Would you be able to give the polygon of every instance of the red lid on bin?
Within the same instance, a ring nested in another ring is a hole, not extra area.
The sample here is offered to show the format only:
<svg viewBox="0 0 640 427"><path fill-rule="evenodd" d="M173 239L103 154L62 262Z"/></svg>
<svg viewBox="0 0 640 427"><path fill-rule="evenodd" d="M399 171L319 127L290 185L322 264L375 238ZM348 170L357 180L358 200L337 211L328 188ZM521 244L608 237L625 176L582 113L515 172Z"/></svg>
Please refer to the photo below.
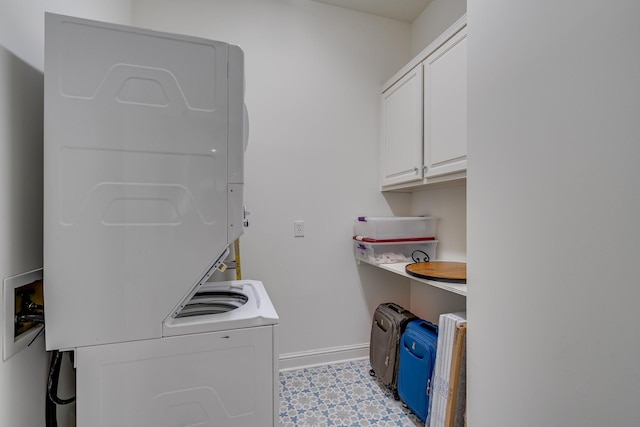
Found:
<svg viewBox="0 0 640 427"><path fill-rule="evenodd" d="M353 240L361 241L371 243L400 243L415 242L430 241L435 240L435 237L425 237L413 238L391 239L375 239L369 238L362 236L354 235Z"/></svg>

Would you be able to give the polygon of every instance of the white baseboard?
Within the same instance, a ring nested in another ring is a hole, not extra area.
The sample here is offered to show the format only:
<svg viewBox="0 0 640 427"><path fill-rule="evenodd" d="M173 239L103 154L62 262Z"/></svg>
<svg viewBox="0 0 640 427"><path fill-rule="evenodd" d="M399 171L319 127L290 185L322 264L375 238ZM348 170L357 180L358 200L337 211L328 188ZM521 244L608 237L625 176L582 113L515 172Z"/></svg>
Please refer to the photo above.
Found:
<svg viewBox="0 0 640 427"><path fill-rule="evenodd" d="M280 371L287 371L291 370L325 365L356 360L369 359L369 343L363 343L354 345L326 348L294 353L280 354L279 361Z"/></svg>

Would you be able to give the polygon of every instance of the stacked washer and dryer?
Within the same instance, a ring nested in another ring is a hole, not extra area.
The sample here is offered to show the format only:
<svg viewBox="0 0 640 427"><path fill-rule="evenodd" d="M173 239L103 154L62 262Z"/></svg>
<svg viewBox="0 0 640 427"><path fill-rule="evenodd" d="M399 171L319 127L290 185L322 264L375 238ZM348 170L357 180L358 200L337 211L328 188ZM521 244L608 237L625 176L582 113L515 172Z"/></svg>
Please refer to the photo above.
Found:
<svg viewBox="0 0 640 427"><path fill-rule="evenodd" d="M278 381L277 314L261 281L207 282L228 254L228 247L243 233L243 169L248 127L244 98L244 66L242 49L225 43L51 14L45 16L44 268L46 350L69 350L75 352L77 426L82 427L274 426L278 424Z"/></svg>

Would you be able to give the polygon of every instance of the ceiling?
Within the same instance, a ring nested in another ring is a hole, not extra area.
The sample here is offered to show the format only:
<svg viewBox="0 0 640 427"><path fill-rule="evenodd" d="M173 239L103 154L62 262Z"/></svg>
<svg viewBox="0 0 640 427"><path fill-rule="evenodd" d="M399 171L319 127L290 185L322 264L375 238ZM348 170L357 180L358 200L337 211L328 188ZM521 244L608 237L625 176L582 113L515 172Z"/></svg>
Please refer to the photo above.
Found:
<svg viewBox="0 0 640 427"><path fill-rule="evenodd" d="M432 0L312 0L314 1L354 10L388 18L394 19L410 23L430 4Z"/></svg>

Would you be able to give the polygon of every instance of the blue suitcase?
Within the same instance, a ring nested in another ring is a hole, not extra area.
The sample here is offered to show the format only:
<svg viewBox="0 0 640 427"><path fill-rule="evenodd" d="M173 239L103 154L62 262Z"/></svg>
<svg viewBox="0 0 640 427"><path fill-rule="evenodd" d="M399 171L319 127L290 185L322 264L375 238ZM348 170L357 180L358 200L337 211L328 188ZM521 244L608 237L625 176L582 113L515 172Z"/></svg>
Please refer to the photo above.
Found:
<svg viewBox="0 0 640 427"><path fill-rule="evenodd" d="M421 421L425 422L427 418L431 393L430 387L433 374L436 356L438 327L427 321L420 319L409 322L401 338L398 377L398 393L401 400Z"/></svg>

